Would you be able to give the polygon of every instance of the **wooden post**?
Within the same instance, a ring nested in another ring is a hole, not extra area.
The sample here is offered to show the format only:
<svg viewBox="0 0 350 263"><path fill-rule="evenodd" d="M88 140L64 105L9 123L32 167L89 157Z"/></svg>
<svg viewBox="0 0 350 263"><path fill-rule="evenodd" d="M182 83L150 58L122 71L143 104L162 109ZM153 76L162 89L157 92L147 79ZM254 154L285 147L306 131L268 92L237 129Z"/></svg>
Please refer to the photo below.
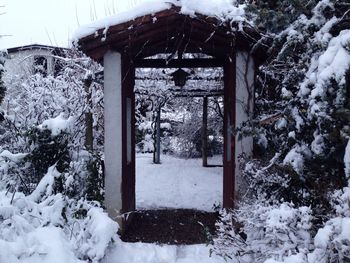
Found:
<svg viewBox="0 0 350 263"><path fill-rule="evenodd" d="M229 209L234 208L235 180L235 136L234 131L235 127L236 107L236 60L235 54L233 51L231 55L227 60L224 67L224 154L223 163L224 167L223 186L223 207Z"/></svg>
<svg viewBox="0 0 350 263"><path fill-rule="evenodd" d="M209 97L205 96L203 98L203 105L202 124L202 147L202 166L207 168L208 164L207 160L208 150L207 148L208 144L207 125L208 109L208 98Z"/></svg>
<svg viewBox="0 0 350 263"><path fill-rule="evenodd" d="M91 98L92 100L91 89L90 89L92 82L92 78L93 77L89 76L84 80L84 87L86 95L86 103L88 107L88 111L85 114L85 141L84 143L87 150L92 151L93 149L93 118L91 110L92 110L92 103Z"/></svg>
<svg viewBox="0 0 350 263"><path fill-rule="evenodd" d="M161 106L159 105L157 110L156 127L156 149L155 162L153 163L160 164L160 145L161 137L160 135L161 131L160 127L161 119Z"/></svg>
<svg viewBox="0 0 350 263"><path fill-rule="evenodd" d="M130 63L131 59L127 54L123 54L122 59L122 142L121 140L122 146L122 212L124 213L132 211L136 209L135 188L135 96L134 92L135 78L135 67Z"/></svg>

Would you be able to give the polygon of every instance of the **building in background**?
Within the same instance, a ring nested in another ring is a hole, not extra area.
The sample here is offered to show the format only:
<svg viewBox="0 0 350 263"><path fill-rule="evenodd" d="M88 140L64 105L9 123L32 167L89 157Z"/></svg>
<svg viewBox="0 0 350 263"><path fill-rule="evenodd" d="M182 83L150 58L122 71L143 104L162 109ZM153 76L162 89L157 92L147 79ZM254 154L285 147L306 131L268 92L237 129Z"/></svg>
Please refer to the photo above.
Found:
<svg viewBox="0 0 350 263"><path fill-rule="evenodd" d="M7 50L8 54L7 59L5 63L5 71L10 72L12 76L16 76L19 77L24 75L28 75L34 74L39 72L43 74L54 75L62 69L62 64L57 57L65 57L66 52L70 49L51 46L37 44L29 45L11 48Z"/></svg>

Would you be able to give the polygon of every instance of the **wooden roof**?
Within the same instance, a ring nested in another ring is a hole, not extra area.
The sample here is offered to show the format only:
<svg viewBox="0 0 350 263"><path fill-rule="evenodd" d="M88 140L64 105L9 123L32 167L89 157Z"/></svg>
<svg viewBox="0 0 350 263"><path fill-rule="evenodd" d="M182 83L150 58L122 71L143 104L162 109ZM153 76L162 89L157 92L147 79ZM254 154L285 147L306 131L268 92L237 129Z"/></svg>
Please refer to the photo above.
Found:
<svg viewBox="0 0 350 263"><path fill-rule="evenodd" d="M109 27L107 31L103 28L98 30L97 33L87 36L79 40L78 44L80 49L97 61L102 61L103 55L109 50L117 51L121 53L125 53L134 58L143 58L161 53L204 53L212 56L216 58L222 58L232 53L233 48L250 50L260 37L259 33L250 27L244 27L243 30L236 30L237 25L222 21L213 17L209 17L199 14L192 16L182 14L180 7L174 6L172 8L152 14L142 16L126 22Z"/></svg>

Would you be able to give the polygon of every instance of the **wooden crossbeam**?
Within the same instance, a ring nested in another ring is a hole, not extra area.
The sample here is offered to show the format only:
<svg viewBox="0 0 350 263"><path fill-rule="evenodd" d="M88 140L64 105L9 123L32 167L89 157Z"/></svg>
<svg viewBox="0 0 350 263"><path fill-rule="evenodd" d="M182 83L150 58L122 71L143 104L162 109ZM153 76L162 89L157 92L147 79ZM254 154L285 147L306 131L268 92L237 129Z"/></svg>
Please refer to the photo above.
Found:
<svg viewBox="0 0 350 263"><path fill-rule="evenodd" d="M134 61L134 63L135 67L142 68L203 68L222 67L223 65L223 61L219 59L205 59L197 58L195 59L174 59L167 61L164 59L142 59Z"/></svg>

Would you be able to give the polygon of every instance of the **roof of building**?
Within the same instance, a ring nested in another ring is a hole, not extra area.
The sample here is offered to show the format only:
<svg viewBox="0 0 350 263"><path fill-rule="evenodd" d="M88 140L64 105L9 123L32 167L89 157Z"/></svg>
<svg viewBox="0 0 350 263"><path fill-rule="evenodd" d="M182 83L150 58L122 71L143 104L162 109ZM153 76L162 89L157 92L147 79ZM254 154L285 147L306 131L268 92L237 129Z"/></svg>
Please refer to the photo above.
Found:
<svg viewBox="0 0 350 263"><path fill-rule="evenodd" d="M219 58L231 54L233 48L249 50L262 36L244 19L244 11L242 6L236 7L226 1L220 1L226 4L216 6L205 3L215 3L215 1L204 1L199 6L198 1L190 0L170 1L158 0L139 7L131 11L110 17L93 23L78 30L75 34L76 43L86 54L99 61L108 50L112 50L127 54L132 57L142 58L161 53L204 53Z"/></svg>
<svg viewBox="0 0 350 263"><path fill-rule="evenodd" d="M68 48L64 48L60 47L47 45L37 44L29 44L31 45L17 46L19 47L8 48L7 51L9 54L14 53L21 51L30 50L47 50L51 51L55 53L60 52L67 50L69 50Z"/></svg>

